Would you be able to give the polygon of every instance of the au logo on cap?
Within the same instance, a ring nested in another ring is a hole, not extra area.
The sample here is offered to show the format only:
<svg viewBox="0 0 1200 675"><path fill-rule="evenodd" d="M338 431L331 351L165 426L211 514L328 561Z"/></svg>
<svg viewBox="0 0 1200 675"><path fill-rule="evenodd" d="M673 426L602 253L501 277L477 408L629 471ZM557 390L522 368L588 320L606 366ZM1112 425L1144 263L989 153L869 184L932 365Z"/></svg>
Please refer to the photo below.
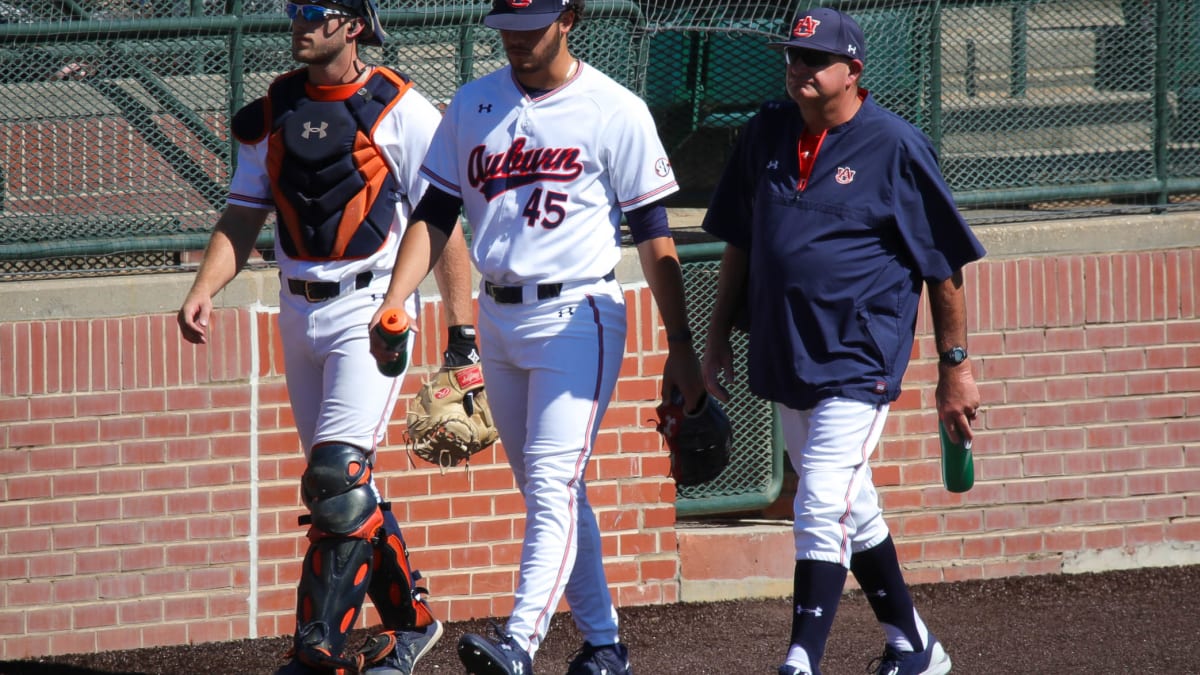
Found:
<svg viewBox="0 0 1200 675"><path fill-rule="evenodd" d="M507 4L511 7L515 9L521 9L529 7L532 3L532 0L507 0Z"/></svg>
<svg viewBox="0 0 1200 675"><path fill-rule="evenodd" d="M792 35L796 37L806 38L814 35L817 28L820 25L821 21L814 19L810 16L806 15L797 22L793 30Z"/></svg>

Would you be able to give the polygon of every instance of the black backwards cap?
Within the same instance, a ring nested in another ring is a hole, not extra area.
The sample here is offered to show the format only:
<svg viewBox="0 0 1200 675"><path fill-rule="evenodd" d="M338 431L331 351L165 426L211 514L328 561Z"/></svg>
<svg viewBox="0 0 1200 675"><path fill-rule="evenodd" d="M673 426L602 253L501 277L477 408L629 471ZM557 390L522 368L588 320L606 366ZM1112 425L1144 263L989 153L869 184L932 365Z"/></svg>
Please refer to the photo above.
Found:
<svg viewBox="0 0 1200 675"><path fill-rule="evenodd" d="M366 20L369 28L358 40L361 44L373 46L381 46L388 36L382 27L378 14L378 10L374 0L333 0L334 3L345 7L356 15Z"/></svg>

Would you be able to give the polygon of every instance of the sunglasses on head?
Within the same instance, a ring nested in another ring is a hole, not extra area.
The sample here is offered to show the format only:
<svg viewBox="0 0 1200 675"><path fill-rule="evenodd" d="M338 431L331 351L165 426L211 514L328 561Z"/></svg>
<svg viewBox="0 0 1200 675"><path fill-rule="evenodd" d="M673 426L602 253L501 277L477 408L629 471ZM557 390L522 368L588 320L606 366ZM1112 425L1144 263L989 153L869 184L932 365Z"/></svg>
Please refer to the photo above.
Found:
<svg viewBox="0 0 1200 675"><path fill-rule="evenodd" d="M802 62L805 66L813 68L828 66L834 60L835 55L830 53L795 47L788 47L784 52L786 64L790 65Z"/></svg>
<svg viewBox="0 0 1200 675"><path fill-rule="evenodd" d="M313 22L323 21L329 18L336 17L348 17L353 16L348 12L313 4L299 4L288 2L285 7L286 14L290 20L294 21L299 17L306 21Z"/></svg>

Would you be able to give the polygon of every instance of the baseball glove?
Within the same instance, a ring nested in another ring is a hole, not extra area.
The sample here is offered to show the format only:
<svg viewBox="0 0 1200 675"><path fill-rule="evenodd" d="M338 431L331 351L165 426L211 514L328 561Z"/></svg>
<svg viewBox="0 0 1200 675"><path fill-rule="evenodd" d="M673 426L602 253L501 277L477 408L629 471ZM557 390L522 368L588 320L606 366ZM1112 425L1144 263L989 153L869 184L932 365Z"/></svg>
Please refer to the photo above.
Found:
<svg viewBox="0 0 1200 675"><path fill-rule="evenodd" d="M693 412L685 412L682 396L675 391L669 402L665 401L656 408L658 416L657 431L662 434L670 452L672 476L679 486L695 486L715 479L728 465L732 447L732 427L727 416L716 399L706 395L699 409Z"/></svg>
<svg viewBox="0 0 1200 675"><path fill-rule="evenodd" d="M481 365L474 364L465 367L443 368L432 379L424 384L409 405L406 420L410 450L423 459L444 468L456 466L465 461L469 464L470 457L493 444L498 437L484 389Z"/></svg>

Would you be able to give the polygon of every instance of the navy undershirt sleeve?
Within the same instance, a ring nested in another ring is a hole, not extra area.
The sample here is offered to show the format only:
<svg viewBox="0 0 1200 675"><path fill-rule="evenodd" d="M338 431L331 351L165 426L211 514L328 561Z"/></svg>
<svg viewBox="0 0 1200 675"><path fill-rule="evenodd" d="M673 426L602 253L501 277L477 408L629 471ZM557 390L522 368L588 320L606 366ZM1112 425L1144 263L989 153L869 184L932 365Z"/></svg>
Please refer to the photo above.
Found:
<svg viewBox="0 0 1200 675"><path fill-rule="evenodd" d="M625 213L634 245L651 239L670 236L670 232L667 213L665 207L658 203L652 203L632 210Z"/></svg>
<svg viewBox="0 0 1200 675"><path fill-rule="evenodd" d="M414 209L409 222L424 221L449 236L452 232L455 226L463 204L462 199L441 190L431 184L426 190L422 198Z"/></svg>

